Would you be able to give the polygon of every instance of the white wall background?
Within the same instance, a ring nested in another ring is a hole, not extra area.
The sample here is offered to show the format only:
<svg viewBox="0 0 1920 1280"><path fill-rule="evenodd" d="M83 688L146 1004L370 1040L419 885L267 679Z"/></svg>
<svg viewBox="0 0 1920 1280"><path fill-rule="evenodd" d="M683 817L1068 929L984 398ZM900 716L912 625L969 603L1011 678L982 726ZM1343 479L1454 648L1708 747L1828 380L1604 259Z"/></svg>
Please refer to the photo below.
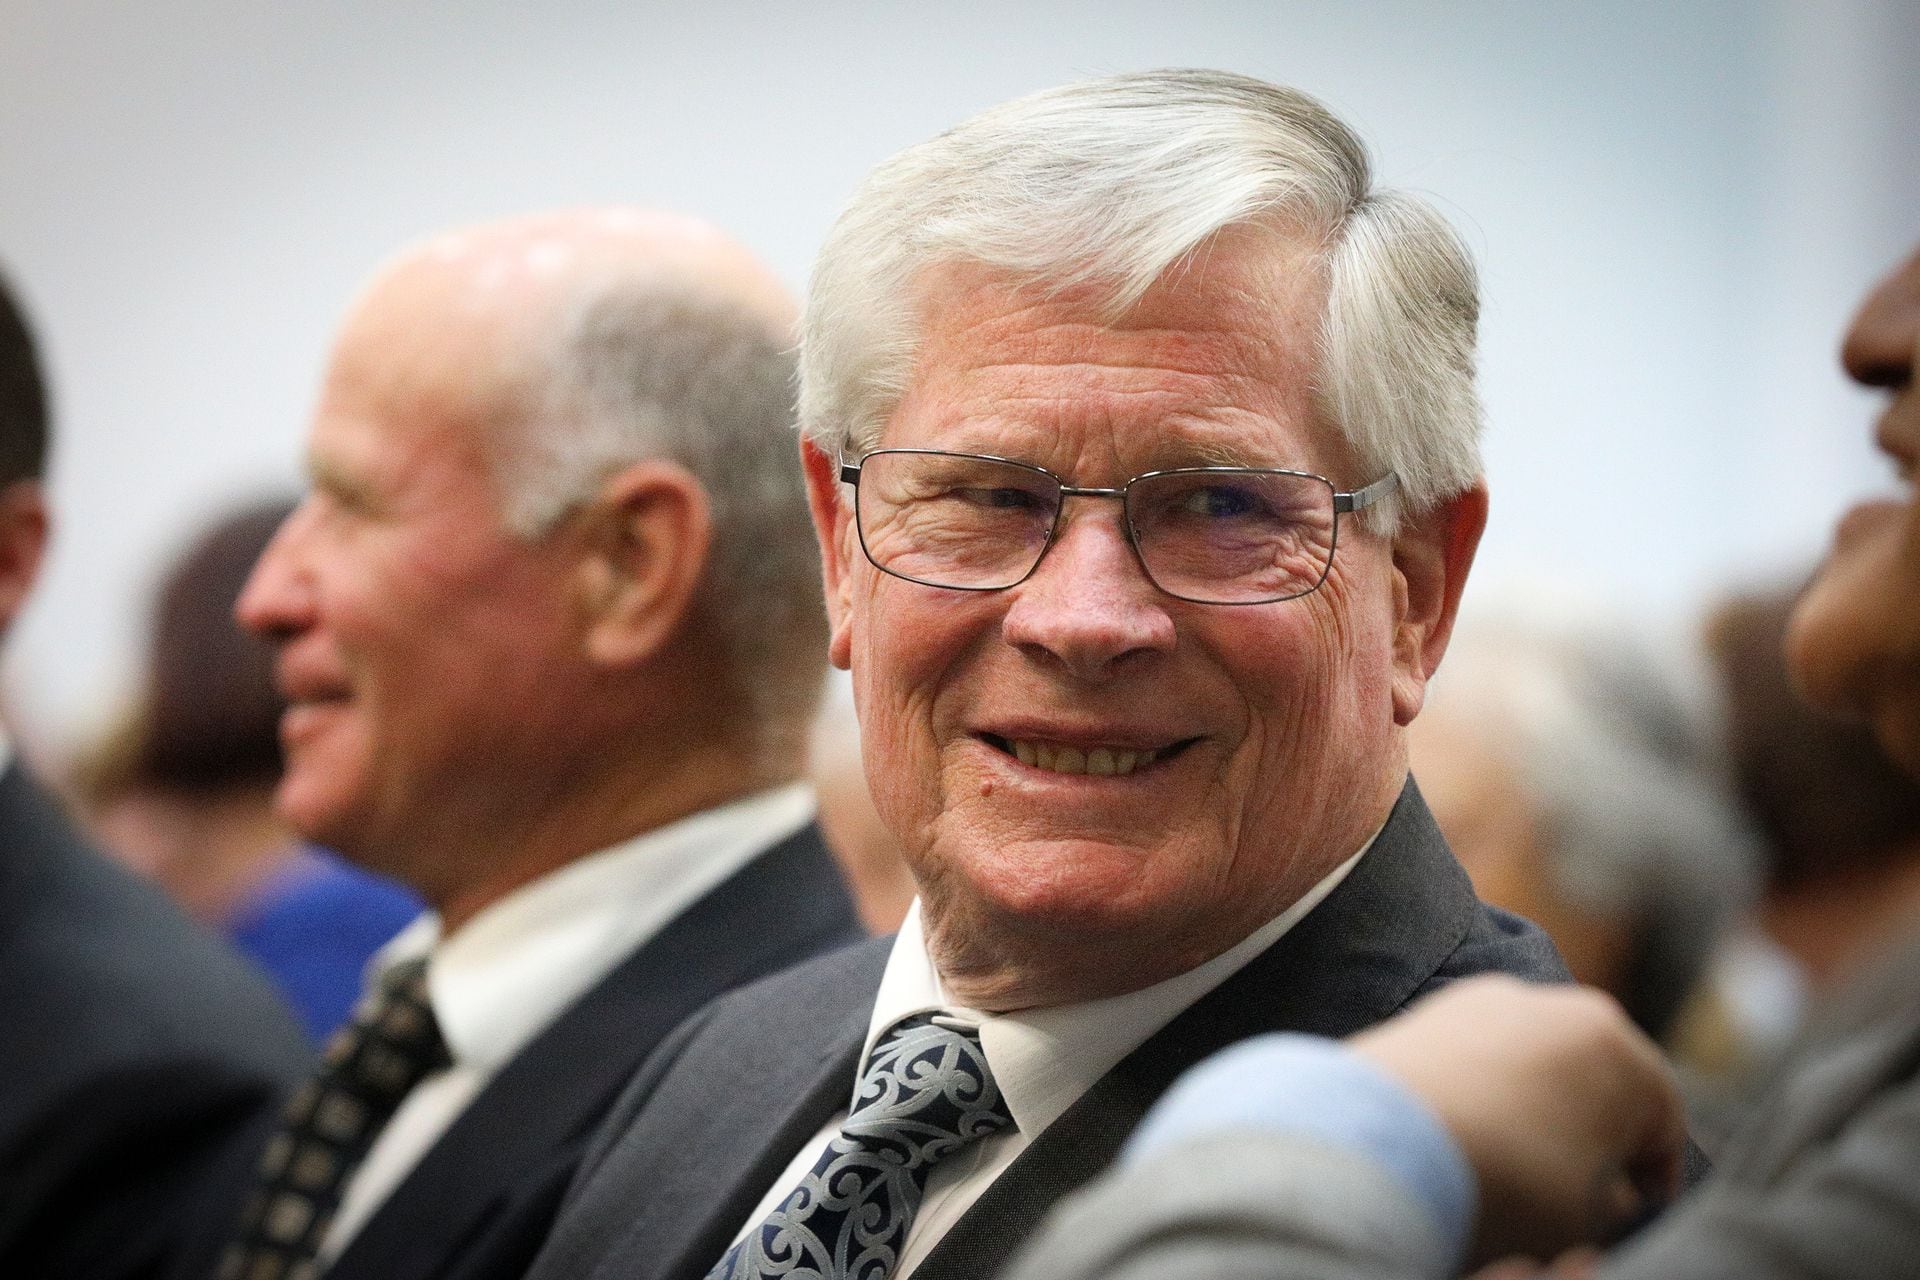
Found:
<svg viewBox="0 0 1920 1280"><path fill-rule="evenodd" d="M1218 65L1300 85L1330 101L1373 141L1383 176L1435 196L1465 231L1485 270L1484 371L1495 517L1481 570L1588 582L1655 615L1683 612L1716 583L1800 567L1817 552L1837 507L1885 474L1864 443L1873 401L1843 386L1831 353L1861 289L1920 233L1920 7L1907 0L1375 0L1156 0L935 4L554 0L546 2L0 0L0 256L35 312L58 388L60 533L47 577L9 648L10 703L29 734L59 746L100 720L128 687L152 577L212 507L262 488L296 484L303 422L335 317L374 263L403 241L444 225L555 205L640 200L711 216L765 253L797 288L838 203L873 162L995 101L1081 75L1170 64Z"/></svg>

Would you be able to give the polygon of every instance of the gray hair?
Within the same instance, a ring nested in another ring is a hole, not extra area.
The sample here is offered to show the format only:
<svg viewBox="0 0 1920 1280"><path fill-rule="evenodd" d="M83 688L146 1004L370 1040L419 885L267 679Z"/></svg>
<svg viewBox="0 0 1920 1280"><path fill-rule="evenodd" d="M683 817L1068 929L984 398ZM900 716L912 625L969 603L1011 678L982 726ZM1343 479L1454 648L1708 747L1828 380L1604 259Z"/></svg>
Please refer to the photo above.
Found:
<svg viewBox="0 0 1920 1280"><path fill-rule="evenodd" d="M848 456L873 448L906 387L917 346L916 289L926 268L951 260L976 262L1041 282L1099 287L1116 316L1227 226L1269 225L1319 245L1329 290L1319 336L1317 399L1324 417L1354 448L1369 480L1389 469L1399 474L1405 503L1421 511L1470 487L1480 475L1480 408L1473 375L1479 297L1472 260L1451 226L1422 199L1373 187L1367 150L1356 135L1317 100L1295 90L1221 71L1168 70L1109 77L1037 93L990 110L881 164L865 181L832 229L815 266L803 327L800 406L801 427L821 446ZM1399 504L1371 508L1377 527L1390 529Z"/></svg>
<svg viewBox="0 0 1920 1280"><path fill-rule="evenodd" d="M1434 679L1429 711L1467 722L1484 742L1498 744L1518 783L1514 801L1528 804L1538 819L1547 872L1554 888L1585 914L1624 929L1632 937L1622 1002L1641 1026L1658 1039L1704 971L1722 930L1757 889L1759 847L1732 791L1731 771L1720 734L1720 707L1702 654L1676 639L1663 641L1630 627L1606 610L1535 587L1501 594L1491 607L1484 604L1456 629L1443 669Z"/></svg>
<svg viewBox="0 0 1920 1280"><path fill-rule="evenodd" d="M802 741L824 683L826 634L818 562L793 435L793 354L766 318L743 305L684 284L616 273L591 284L564 305L555 341L524 374L527 397L496 438L504 456L497 472L507 524L522 537L536 538L585 501L612 472L639 460L664 457L687 467L703 485L712 506L713 543L698 597L699 618L724 655L767 745L783 749Z"/></svg>

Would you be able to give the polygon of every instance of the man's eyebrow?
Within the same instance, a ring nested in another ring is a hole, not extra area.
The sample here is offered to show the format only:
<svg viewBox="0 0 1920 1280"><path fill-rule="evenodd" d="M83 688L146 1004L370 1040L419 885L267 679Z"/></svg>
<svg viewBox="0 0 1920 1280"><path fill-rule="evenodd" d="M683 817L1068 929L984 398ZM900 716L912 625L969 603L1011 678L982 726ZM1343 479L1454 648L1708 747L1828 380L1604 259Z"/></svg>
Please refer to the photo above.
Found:
<svg viewBox="0 0 1920 1280"><path fill-rule="evenodd" d="M1189 440L1182 439L1170 442L1164 452L1168 461L1161 469L1192 467L1227 467L1249 469L1268 469L1290 465L1277 459L1269 450L1247 449L1226 441L1209 439Z"/></svg>
<svg viewBox="0 0 1920 1280"><path fill-rule="evenodd" d="M1257 461L1244 451L1220 441L1203 441L1190 450L1196 465L1246 468L1274 465L1269 462Z"/></svg>

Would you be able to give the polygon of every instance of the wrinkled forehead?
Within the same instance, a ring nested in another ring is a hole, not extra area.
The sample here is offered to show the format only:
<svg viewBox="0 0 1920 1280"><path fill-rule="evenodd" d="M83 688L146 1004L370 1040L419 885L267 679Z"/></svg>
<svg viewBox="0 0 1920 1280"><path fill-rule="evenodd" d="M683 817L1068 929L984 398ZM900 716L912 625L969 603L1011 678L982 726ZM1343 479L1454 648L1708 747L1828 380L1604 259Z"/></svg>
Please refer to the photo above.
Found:
<svg viewBox="0 0 1920 1280"><path fill-rule="evenodd" d="M1077 445L1097 437L1110 438L1115 466L1221 465L1338 466L1346 461L1345 441L1326 424L1316 391L1326 293L1325 269L1313 247L1266 236L1225 239L1169 272L1129 306L1117 307L1100 281L1061 284L978 262L952 260L929 267L918 280L919 341L903 394L881 437L885 443L986 453L1007 440L1048 455L1043 465L1071 465Z"/></svg>

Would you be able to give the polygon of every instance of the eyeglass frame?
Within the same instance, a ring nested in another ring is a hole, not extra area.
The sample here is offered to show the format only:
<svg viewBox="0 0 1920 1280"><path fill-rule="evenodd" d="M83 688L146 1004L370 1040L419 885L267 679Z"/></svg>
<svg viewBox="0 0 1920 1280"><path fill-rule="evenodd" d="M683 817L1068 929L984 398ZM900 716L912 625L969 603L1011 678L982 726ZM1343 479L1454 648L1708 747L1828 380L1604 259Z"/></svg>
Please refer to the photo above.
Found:
<svg viewBox="0 0 1920 1280"><path fill-rule="evenodd" d="M1337 549L1341 515L1362 511L1391 495L1400 485L1397 472L1390 470L1374 481L1355 490L1339 490L1328 477L1298 469L1222 466L1165 468L1137 474L1116 488L1073 486L1047 467L1001 456L922 448L872 449L851 463L842 458L838 464L838 480L854 487L854 525L864 556L877 570L899 579L943 590L982 592L1007 590L1026 582L1033 574L1056 541L1067 496L1119 499L1122 503L1122 530L1146 580L1163 594L1191 603L1229 607L1280 603L1309 595L1318 590L1329 576ZM1326 560L1313 584L1295 593L1270 598L1230 601L1206 600L1172 591L1157 580L1138 544L1127 501L1127 493L1136 482L1162 476L1195 474L1258 475L1287 475L1325 483L1333 497L1333 517ZM988 586L960 586L917 578L880 564L868 546L860 515L860 478L865 462L878 455L917 455L971 459L1004 464L1046 476L1058 487L1060 496L1050 521L1046 539L1027 571L1011 582Z"/></svg>

